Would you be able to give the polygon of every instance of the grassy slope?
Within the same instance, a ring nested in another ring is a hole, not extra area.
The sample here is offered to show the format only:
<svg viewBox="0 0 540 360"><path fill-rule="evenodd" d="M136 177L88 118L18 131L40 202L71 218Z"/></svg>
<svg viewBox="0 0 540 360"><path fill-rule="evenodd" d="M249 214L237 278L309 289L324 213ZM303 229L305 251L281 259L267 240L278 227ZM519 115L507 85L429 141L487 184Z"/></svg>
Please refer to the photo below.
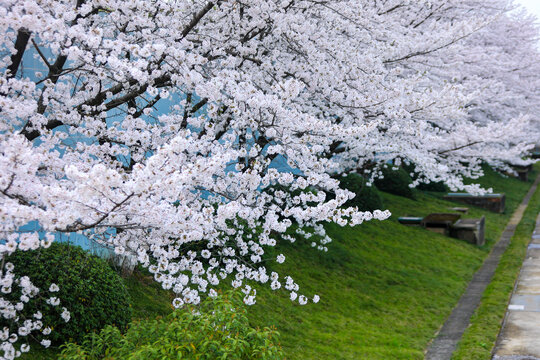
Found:
<svg viewBox="0 0 540 360"><path fill-rule="evenodd" d="M535 226L536 218L540 209L540 187L531 200L522 220L516 231L508 248L502 258L491 283L487 287L479 307L471 319L471 324L465 333L453 357L455 360L491 359L491 351L497 338L510 297L522 263Z"/></svg>
<svg viewBox="0 0 540 360"><path fill-rule="evenodd" d="M431 212L445 212L454 204L442 200L434 194L420 194L416 201L384 193L385 203L394 215L389 221L367 223L355 228L341 228L335 225L328 225L328 232L335 241L329 245L329 253L320 253L305 244L293 244L281 247L288 260L284 264L274 267L282 274L290 274L301 286L301 291L307 295L316 293L322 296L320 303L306 306L293 305L282 291L274 292L264 287L259 290L258 304L249 310L253 325L275 325L282 334L282 344L289 359L422 359L424 350L459 298L475 270L479 267L493 244L497 240L512 212L516 208L530 185L514 179L502 178L490 171L480 182L508 195L506 214L495 214L476 209L471 211L470 217L486 216L487 245L481 248L417 228L406 227L397 223L396 218L402 215L425 215Z"/></svg>
<svg viewBox="0 0 540 360"><path fill-rule="evenodd" d="M124 279L132 300L133 318L138 319L151 319L160 316L164 316L168 314L173 310L172 301L174 299L174 295L172 292L163 290L160 285L154 280L152 276L137 271L131 276Z"/></svg>
<svg viewBox="0 0 540 360"><path fill-rule="evenodd" d="M272 292L267 286L259 287L258 303L249 309L252 324L258 326L276 325L282 336L282 344L289 359L421 359L425 348L452 309L475 271L481 264L530 185L515 179L503 178L488 170L488 175L479 181L486 186L507 194L507 210L505 214L493 214L480 209L472 209L468 217L486 216L486 246L480 248L418 228L405 227L397 223L397 217L404 215L424 215L434 212L447 212L455 203L443 201L438 193L419 193L416 201L383 193L385 204L394 214L391 219L383 222L370 222L354 228L344 228L331 224L326 227L334 241L330 244L328 253L322 253L299 241L293 244L284 244L278 250L288 256L285 264L273 266L283 275L290 275L301 285L301 292L307 295L318 294L322 297L320 303L303 306L291 302L284 291ZM133 301L134 318L149 318L163 315L171 311L170 294L162 290L150 278L137 274L125 280ZM39 351L24 359L37 359L54 358L54 352Z"/></svg>

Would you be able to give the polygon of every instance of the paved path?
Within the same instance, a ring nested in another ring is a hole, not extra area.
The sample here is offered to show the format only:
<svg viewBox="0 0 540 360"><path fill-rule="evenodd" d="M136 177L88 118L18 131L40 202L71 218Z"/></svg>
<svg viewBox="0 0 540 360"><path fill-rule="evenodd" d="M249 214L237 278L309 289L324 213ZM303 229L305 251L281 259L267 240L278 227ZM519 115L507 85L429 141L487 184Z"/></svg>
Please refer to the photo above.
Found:
<svg viewBox="0 0 540 360"><path fill-rule="evenodd" d="M539 175L508 223L499 240L494 246L489 256L480 269L476 272L463 295L445 323L437 336L427 350L425 360L449 360L463 334L470 322L470 318L480 303L481 298L485 289L490 282L502 255L508 246L517 226L521 220L526 208L540 181L540 175Z"/></svg>
<svg viewBox="0 0 540 360"><path fill-rule="evenodd" d="M494 359L501 360L526 360L540 359L540 213L536 220L536 227L527 251L526 258L524 262L517 282L509 304L505 319L494 352Z"/></svg>

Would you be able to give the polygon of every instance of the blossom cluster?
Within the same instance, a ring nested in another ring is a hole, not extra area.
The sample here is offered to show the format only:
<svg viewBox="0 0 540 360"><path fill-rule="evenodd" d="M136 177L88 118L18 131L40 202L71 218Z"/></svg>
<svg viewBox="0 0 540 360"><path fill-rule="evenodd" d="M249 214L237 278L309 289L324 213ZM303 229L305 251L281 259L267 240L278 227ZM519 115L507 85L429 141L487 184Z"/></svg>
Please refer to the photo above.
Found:
<svg viewBox="0 0 540 360"><path fill-rule="evenodd" d="M15 273L15 266L9 260L8 256L16 251L22 251L35 250L41 247L48 248L54 239L53 234L45 234L41 240L37 233L9 233L0 246L0 257L1 261L0 276L0 359L15 359L30 350L28 338L38 339L41 345L47 348L52 344L48 337L53 329L43 322L43 312L49 311L53 308L59 308L62 302L56 295L60 289L57 284L51 283L48 289L40 289L33 284L30 277L26 275L19 275ZM71 315L67 308L62 306L60 316L66 324L70 319ZM24 309L30 305L31 309L38 308L42 309L30 314Z"/></svg>
<svg viewBox="0 0 540 360"><path fill-rule="evenodd" d="M39 340L41 345L48 348L52 342L46 337L51 334L52 328L43 323L43 313L39 310L30 315L23 311L25 307L34 302L42 303L44 302L52 307L59 307L60 301L55 295L60 289L57 284L52 283L47 291L42 291L33 284L28 276L19 276L14 273L14 265L9 262L3 262L3 270L0 274L0 284L1 288L0 301L0 323L3 327L0 331L0 343L1 359L13 359L30 350L30 346L28 342L29 337ZM62 311L60 315L65 323L70 320L70 312L63 306ZM32 304L34 309L36 304Z"/></svg>

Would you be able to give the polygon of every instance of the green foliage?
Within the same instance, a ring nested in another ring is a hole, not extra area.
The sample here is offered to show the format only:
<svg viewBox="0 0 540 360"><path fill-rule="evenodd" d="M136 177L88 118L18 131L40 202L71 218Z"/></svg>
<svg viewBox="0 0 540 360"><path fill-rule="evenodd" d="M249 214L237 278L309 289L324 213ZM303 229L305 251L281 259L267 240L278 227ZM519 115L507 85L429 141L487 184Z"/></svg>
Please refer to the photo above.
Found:
<svg viewBox="0 0 540 360"><path fill-rule="evenodd" d="M381 169L384 178L375 179L375 184L379 190L387 192L393 194L406 197L414 200L414 192L409 186L412 182L411 178L407 171L402 168L398 168L397 170L394 170L390 167L386 167Z"/></svg>
<svg viewBox="0 0 540 360"><path fill-rule="evenodd" d="M89 334L80 345L72 343L64 345L59 359L68 360L123 359L135 360L176 359L283 359L282 349L277 343L279 334L272 328L256 329L250 328L241 296L238 292L229 292L224 295L207 299L198 307L193 306L177 310L162 319L133 321L124 335L115 327L109 325L98 334Z"/></svg>
<svg viewBox="0 0 540 360"><path fill-rule="evenodd" d="M381 196L380 195L375 186L367 186L366 181L361 175L354 173L343 177L340 180L340 187L350 191L356 194L354 198L348 201L343 205L346 207L357 207L361 211L371 211L384 208Z"/></svg>
<svg viewBox="0 0 540 360"><path fill-rule="evenodd" d="M30 275L31 280L38 288L47 289L51 283L56 283L60 288L59 292L54 294L62 301L60 307L66 307L71 314L71 320L66 323L58 316L58 312L47 305L45 309L41 308L44 326L50 326L53 330L49 338L54 343L61 343L67 340L81 340L86 333L102 329L106 325L113 323L123 329L131 319L130 297L120 277L114 272L106 261L85 251L80 247L56 242L46 249L42 248L34 251L17 251L6 259L15 265L15 274ZM30 315L38 310L31 302L24 308L24 314ZM0 323L1 328L5 325Z"/></svg>
<svg viewBox="0 0 540 360"><path fill-rule="evenodd" d="M417 189L424 191L443 192L448 192L448 187L443 183L445 182L440 181L440 182L420 183L417 187Z"/></svg>
<svg viewBox="0 0 540 360"><path fill-rule="evenodd" d="M162 288L161 284L155 281L151 273L146 269L139 266L135 270L129 277L124 278L124 282L132 300L131 304L133 312L133 319L146 319L155 318L159 316L165 316L169 314L173 311L172 301L176 297L174 292Z"/></svg>

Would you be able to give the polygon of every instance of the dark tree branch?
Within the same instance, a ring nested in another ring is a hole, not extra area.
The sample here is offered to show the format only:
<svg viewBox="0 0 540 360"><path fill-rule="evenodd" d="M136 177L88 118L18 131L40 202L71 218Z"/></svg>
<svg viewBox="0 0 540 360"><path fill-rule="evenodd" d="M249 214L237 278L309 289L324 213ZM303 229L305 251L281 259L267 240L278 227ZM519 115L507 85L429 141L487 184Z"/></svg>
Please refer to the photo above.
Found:
<svg viewBox="0 0 540 360"><path fill-rule="evenodd" d="M377 14L378 15L380 16L391 13L392 12L399 8L404 6L403 4L399 4L387 10Z"/></svg>
<svg viewBox="0 0 540 360"><path fill-rule="evenodd" d="M58 228L54 231L63 232L74 232L81 231L93 228L97 226L101 223L112 213L121 207L135 195L133 192L132 194L128 195L125 199L120 202L115 204L111 210L105 213L95 221L89 224L85 224L80 221L78 221L71 225L69 225L64 228Z"/></svg>
<svg viewBox="0 0 540 360"><path fill-rule="evenodd" d="M144 107L133 114L133 117L136 118L140 117L143 114L145 109L153 107L161 98L159 94L155 97L155 98L148 102Z"/></svg>
<svg viewBox="0 0 540 360"><path fill-rule="evenodd" d="M47 61L46 56L44 55L39 47L36 42L35 42L33 38L31 41L41 58L46 65L49 69L51 68L51 64Z"/></svg>
<svg viewBox="0 0 540 360"><path fill-rule="evenodd" d="M181 124L181 128L185 128L187 127L187 123L188 117L192 114L193 114L199 110L205 105L207 104L208 100L207 98L203 98L203 99L193 106L191 106L191 99L192 95L188 93L188 97L186 107L184 113L183 120Z"/></svg>
<svg viewBox="0 0 540 360"><path fill-rule="evenodd" d="M182 36L181 39L185 38L197 25L204 16L211 10L214 5L218 5L221 1L222 0L219 0L215 2L209 2L205 5L203 9L196 14L195 15L190 23L186 26L182 32Z"/></svg>
<svg viewBox="0 0 540 360"><path fill-rule="evenodd" d="M47 62L44 56L42 56L49 69L48 77L53 85L56 84L62 73L65 64L67 60L67 55L59 55L54 63L51 65ZM28 130L33 126L29 120L21 130L20 134L23 135L30 141L40 136L39 129ZM44 102L44 94L48 88L45 86L38 101L37 113L43 115L48 107ZM45 128L50 130L62 125L64 124L57 120L51 120L46 124ZM85 0L77 0L76 7L77 9L83 4ZM71 22L71 26L75 25L81 16L77 15L75 19ZM37 46L36 47L41 56L42 55Z"/></svg>
<svg viewBox="0 0 540 360"><path fill-rule="evenodd" d="M481 143L481 141L476 141L460 146L450 149L442 151L439 151L438 154L441 155L450 152L455 151L468 147Z"/></svg>
<svg viewBox="0 0 540 360"><path fill-rule="evenodd" d="M15 77L21 62L31 34L31 32L23 28L18 30L16 41L15 44L16 53L11 55L11 63L7 68L9 72L8 79Z"/></svg>

